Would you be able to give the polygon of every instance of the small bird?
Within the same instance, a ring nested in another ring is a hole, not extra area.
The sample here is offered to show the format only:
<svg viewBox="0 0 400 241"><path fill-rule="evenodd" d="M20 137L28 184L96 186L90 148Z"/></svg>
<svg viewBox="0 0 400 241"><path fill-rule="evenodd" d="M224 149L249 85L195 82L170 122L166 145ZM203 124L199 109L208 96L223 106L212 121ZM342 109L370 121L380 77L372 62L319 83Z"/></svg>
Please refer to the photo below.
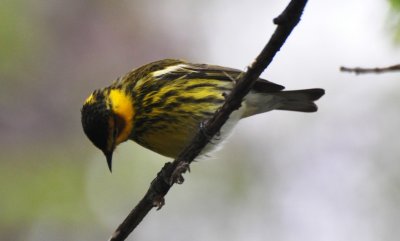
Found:
<svg viewBox="0 0 400 241"><path fill-rule="evenodd" d="M201 123L211 118L216 110L222 106L226 95L230 93L235 84L235 79L244 72L239 70L213 65L188 63L184 61L172 59L159 60L133 70L113 82L110 86L96 90L87 98L81 110L81 119L84 132L94 145L102 151L106 157L110 172L112 167L112 154L118 145L128 140L133 140L142 146L165 156L175 158L194 136ZM276 109L303 112L314 112L318 110L314 102L324 95L324 90L319 88L287 91L283 91L284 87L263 79L258 79L235 115L231 115L228 125L234 126L239 119L244 118Z"/></svg>

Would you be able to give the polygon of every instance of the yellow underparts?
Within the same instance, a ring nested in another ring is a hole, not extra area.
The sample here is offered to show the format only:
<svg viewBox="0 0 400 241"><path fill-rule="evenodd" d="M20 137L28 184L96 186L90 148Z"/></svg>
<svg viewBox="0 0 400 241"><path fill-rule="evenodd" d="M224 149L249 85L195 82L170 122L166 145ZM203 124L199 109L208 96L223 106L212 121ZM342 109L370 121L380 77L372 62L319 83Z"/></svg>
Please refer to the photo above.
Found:
<svg viewBox="0 0 400 241"><path fill-rule="evenodd" d="M133 106L133 102L132 97L126 94L124 90L118 89L112 89L110 92L109 97L111 104L112 111L123 119L125 123L123 130L119 130L119 133L115 141L116 146L122 142L126 141L131 133L133 126L133 121L132 121L135 114L134 111Z"/></svg>

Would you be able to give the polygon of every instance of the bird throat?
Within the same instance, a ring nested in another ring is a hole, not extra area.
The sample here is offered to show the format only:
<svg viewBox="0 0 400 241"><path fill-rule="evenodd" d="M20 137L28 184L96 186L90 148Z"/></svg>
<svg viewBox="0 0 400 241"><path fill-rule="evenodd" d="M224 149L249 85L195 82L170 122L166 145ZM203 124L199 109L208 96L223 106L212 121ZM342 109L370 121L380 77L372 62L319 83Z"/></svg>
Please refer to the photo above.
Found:
<svg viewBox="0 0 400 241"><path fill-rule="evenodd" d="M118 89L111 89L109 95L109 99L111 103L111 107L114 114L118 115L125 122L124 129L120 130L116 140L117 145L127 140L128 139L133 127L133 120L135 113L134 113L132 97L127 94L124 90Z"/></svg>

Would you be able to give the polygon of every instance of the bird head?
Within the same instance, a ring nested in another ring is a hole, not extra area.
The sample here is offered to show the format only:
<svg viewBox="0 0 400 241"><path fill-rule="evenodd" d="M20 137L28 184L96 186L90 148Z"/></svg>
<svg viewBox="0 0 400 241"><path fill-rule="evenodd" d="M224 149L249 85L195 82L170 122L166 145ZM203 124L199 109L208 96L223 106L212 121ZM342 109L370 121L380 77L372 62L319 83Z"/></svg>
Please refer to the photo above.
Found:
<svg viewBox="0 0 400 241"><path fill-rule="evenodd" d="M115 149L119 144L127 140L132 130L133 108L133 104L130 96L120 89L107 89L94 91L86 100L81 110L81 119L84 132L93 144L103 152L106 158L109 169L112 170L112 156Z"/></svg>

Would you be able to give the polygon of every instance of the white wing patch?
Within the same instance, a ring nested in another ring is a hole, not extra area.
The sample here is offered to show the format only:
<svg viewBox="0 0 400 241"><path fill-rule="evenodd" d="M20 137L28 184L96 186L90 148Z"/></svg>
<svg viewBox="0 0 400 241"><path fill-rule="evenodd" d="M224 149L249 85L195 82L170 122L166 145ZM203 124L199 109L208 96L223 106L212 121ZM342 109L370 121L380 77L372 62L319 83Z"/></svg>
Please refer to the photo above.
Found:
<svg viewBox="0 0 400 241"><path fill-rule="evenodd" d="M156 71L152 72L152 76L154 77L158 77L168 73L171 72L175 71L182 68L186 67L188 65L183 64L179 64L177 65L169 66L163 69Z"/></svg>

